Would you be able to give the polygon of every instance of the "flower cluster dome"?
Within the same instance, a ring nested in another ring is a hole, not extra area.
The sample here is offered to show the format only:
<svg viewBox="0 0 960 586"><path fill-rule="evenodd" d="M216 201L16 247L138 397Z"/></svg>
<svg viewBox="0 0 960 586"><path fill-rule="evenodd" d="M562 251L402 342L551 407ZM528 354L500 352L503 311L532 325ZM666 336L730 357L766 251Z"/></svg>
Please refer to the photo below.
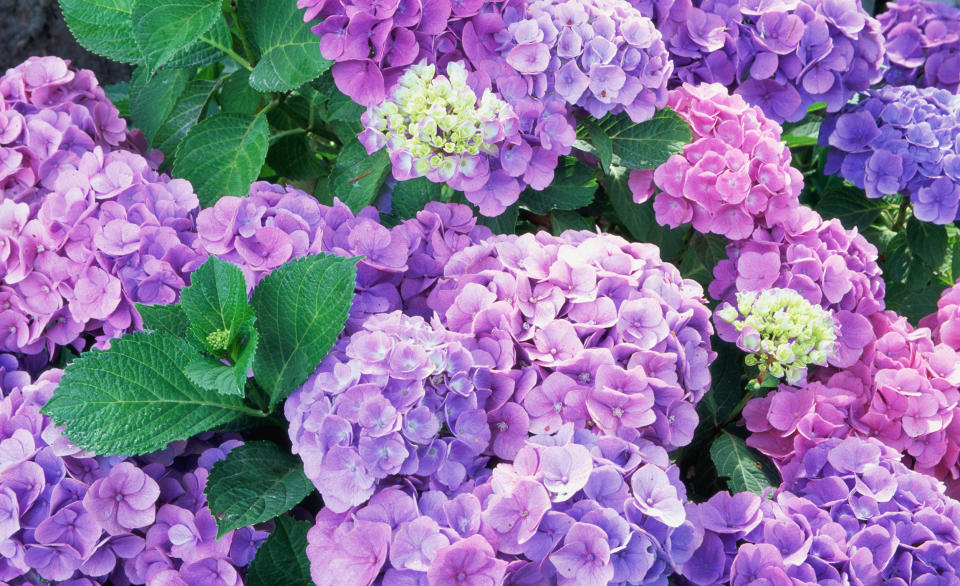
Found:
<svg viewBox="0 0 960 586"><path fill-rule="evenodd" d="M906 468L899 460L898 454L874 439L831 439L805 454L796 478L783 484L775 500L762 501L759 495L718 493L708 501L688 508L688 517L698 520L703 528L702 541L681 572L687 583L699 585L892 583L899 584L951 584L960 580L957 561L960 554L960 503L944 495L944 486L934 479Z"/></svg>
<svg viewBox="0 0 960 586"><path fill-rule="evenodd" d="M52 355L58 347L72 345L82 350L89 334L100 343L140 325L133 303L175 303L190 271L201 261L194 249L194 219L199 203L189 182L156 173L157 161L139 154L146 148L141 135L130 132L89 71L72 71L65 61L52 57L30 59L0 77L0 276L6 286L0 292L0 351Z"/></svg>
<svg viewBox="0 0 960 586"><path fill-rule="evenodd" d="M894 85L911 85L942 88L955 93L960 89L960 11L956 5L925 0L900 0L887 4L887 11L877 16L885 39L886 56L890 66L884 73L885 82Z"/></svg>
<svg viewBox="0 0 960 586"><path fill-rule="evenodd" d="M33 382L10 355L0 355L0 574L0 581L12 584L36 584L38 580L81 586L110 583L180 586L242 586L244 571L268 533L250 526L235 530L217 539L217 527L203 492L210 467L241 442L234 438L205 435L183 442L174 442L166 450L133 459L94 456L73 446L40 410L53 393L63 371L48 369Z"/></svg>
<svg viewBox="0 0 960 586"><path fill-rule="evenodd" d="M781 128L758 108L747 104L740 96L728 94L726 89L718 84L684 85L670 92L668 104L692 127L693 139L680 153L673 155L652 173L652 178L661 191L655 198L653 204L658 224L674 227L689 222L698 232L722 234L732 240L748 239L757 227L771 227L789 220L798 213L798 198L803 186L802 174L791 166L791 153L781 138ZM632 171L630 185L635 202L642 203L653 194L650 171Z"/></svg>
<svg viewBox="0 0 960 586"><path fill-rule="evenodd" d="M910 198L916 219L941 224L951 223L960 216L960 124L960 97L946 90L908 86L885 86L866 93L864 100L844 107L840 112L828 116L820 129L820 144L831 147L824 173L837 173L866 192L867 197L875 198L900 193Z"/></svg>

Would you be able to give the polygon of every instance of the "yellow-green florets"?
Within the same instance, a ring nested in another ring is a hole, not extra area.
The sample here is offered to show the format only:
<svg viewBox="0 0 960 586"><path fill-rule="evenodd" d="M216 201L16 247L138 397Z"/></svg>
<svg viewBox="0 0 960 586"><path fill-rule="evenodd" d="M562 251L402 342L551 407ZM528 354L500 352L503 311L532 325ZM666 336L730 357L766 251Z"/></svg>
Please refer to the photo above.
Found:
<svg viewBox="0 0 960 586"><path fill-rule="evenodd" d="M496 156L499 152L499 144L518 135L519 121L511 107L487 88L479 99L468 83L467 71L461 62L452 62L447 65L446 76L438 75L434 65L423 62L408 68L398 81L390 97L380 105L368 110L362 120L366 128L359 138L370 153L386 145L394 164L394 172L398 179L425 176L435 181L448 181L461 171L470 174L477 163L471 161L468 168L461 169L465 159L480 156Z"/></svg>
<svg viewBox="0 0 960 586"><path fill-rule="evenodd" d="M791 384L802 383L806 377L806 367L811 364L825 365L834 352L837 326L831 313L819 306L811 303L796 291L788 289L770 289L760 292L741 292L737 294L737 307L724 303L717 311L717 318L735 327L740 334L736 344L748 354L745 361L749 365L756 365L762 373L767 373L778 378L785 378Z"/></svg>
<svg viewBox="0 0 960 586"><path fill-rule="evenodd" d="M230 341L230 335L228 331L224 330L217 330L207 335L206 339L206 343L209 349L213 351L219 351L226 350Z"/></svg>

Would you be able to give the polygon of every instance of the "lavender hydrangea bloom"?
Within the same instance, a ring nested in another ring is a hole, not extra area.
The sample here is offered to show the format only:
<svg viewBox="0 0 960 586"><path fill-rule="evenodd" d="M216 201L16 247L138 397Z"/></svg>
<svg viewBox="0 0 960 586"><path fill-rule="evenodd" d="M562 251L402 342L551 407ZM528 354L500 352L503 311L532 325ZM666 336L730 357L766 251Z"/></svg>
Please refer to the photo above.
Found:
<svg viewBox="0 0 960 586"><path fill-rule="evenodd" d="M51 368L32 382L9 355L0 355L3 373L0 383L0 552L0 581L12 584L34 584L38 578L68 584L132 583L137 584L241 584L244 570L268 533L248 526L216 539L216 523L207 507L203 492L209 467L240 442L204 434L186 442L174 442L166 450L133 459L94 456L76 448L39 412L58 384L62 371Z"/></svg>
<svg viewBox="0 0 960 586"><path fill-rule="evenodd" d="M701 301L701 289L694 282L683 279L673 266L661 262L656 247L646 244L629 244L615 236L570 231L557 238L546 234L494 237L454 255L448 263L444 279L427 300L450 330L470 335L475 341L474 356L478 364L492 371L480 384L494 392L485 409L494 414L512 403L525 409L532 433L552 433L565 422L580 428L589 424L610 435L632 429L670 449L688 443L697 420L693 407L710 385L708 366L714 356L709 346L709 312ZM524 362L534 365L535 371L522 366Z"/></svg>
<svg viewBox="0 0 960 586"><path fill-rule="evenodd" d="M430 202L415 217L389 229L379 224L379 214L375 208L368 207L355 214L342 202L335 200L332 206L321 206L313 196L295 188L255 182L246 198L222 197L213 207L202 210L197 217L197 249L206 254L214 254L239 266L244 273L249 291L273 269L290 259L321 252L343 256L364 256L358 266L357 289L347 326L348 333L359 326L368 315L402 309L409 314L429 318L433 313L426 307L426 299L441 276L447 259L461 249L474 244L492 234L488 228L478 225L470 209L465 205ZM266 246L268 237L272 243L268 257L249 254L244 251Z"/></svg>
<svg viewBox="0 0 960 586"><path fill-rule="evenodd" d="M837 111L853 96L881 80L884 55L880 24L866 13L858 0L795 0L775 3L699 0L695 2L662 0L655 2L636 0L635 5L655 22L668 41L668 48L676 64L678 80L689 83L718 82L736 91L749 103L761 107L768 117L778 122L801 120L814 102L825 102L829 112Z"/></svg>
<svg viewBox="0 0 960 586"><path fill-rule="evenodd" d="M867 196L873 198L899 193L910 198L916 219L941 224L951 223L960 216L960 153L957 146L960 135L960 97L942 89L907 86L887 86L867 93L865 99L827 117L820 130L820 145L831 147L824 172L838 174L866 191Z"/></svg>
<svg viewBox="0 0 960 586"><path fill-rule="evenodd" d="M945 495L942 483L909 469L900 462L898 454L875 439L832 438L805 454L796 476L781 487L775 501L761 502L757 495L717 495L705 503L687 508L689 517L699 518L705 531L699 549L681 569L682 583L702 585L719 584L835 584L861 582L916 583L954 583L960 580L956 560L960 552L960 533L956 528L960 504ZM727 522L713 522L720 514Z"/></svg>
<svg viewBox="0 0 960 586"><path fill-rule="evenodd" d="M505 41L500 50L512 69L534 83L546 83L548 93L551 88L569 104L581 107L598 119L609 113L627 112L635 122L642 122L651 118L655 110L666 105L666 85L673 68L660 33L649 19L624 0L593 0L589 2L539 0L525 5L523 14L505 11Z"/></svg>
<svg viewBox="0 0 960 586"><path fill-rule="evenodd" d="M187 275L202 259L193 249L193 219L199 203L188 182L156 173L157 157L144 158L145 144L141 135L130 133L90 71L73 71L60 58L31 58L0 78L0 128L0 234L0 275L7 286L0 296L0 350L31 354L53 354L59 346L75 345L80 350L87 344L86 336L96 336L99 343L140 325L133 303L175 303Z"/></svg>
<svg viewBox="0 0 960 586"><path fill-rule="evenodd" d="M306 475L315 483L330 511L341 513L368 500L383 479L398 474L429 477L435 475L452 490L485 463L491 432L473 381L477 375L472 356L462 343L465 339L419 317L410 317L398 312L370 316L354 334L341 340L308 381L288 399L285 408L293 450L304 460Z"/></svg>
<svg viewBox="0 0 960 586"><path fill-rule="evenodd" d="M737 291L761 291L771 288L794 289L808 301L832 312L840 326L830 364L843 368L854 364L873 338L868 317L884 308L885 285L877 261L877 249L855 230L846 230L838 220L824 221L819 215L805 207L796 207L782 225L769 230L756 230L752 239L728 244L727 257L714 266L714 279L709 286L709 295L722 302L735 304ZM737 330L723 323L718 323L718 333L723 339L733 342L738 338Z"/></svg>
<svg viewBox="0 0 960 586"><path fill-rule="evenodd" d="M955 93L960 89L960 36L956 32L960 26L960 10L954 5L924 0L902 0L887 4L887 11L877 16L885 38L886 55L890 65L884 75L886 82L894 85L911 85L942 88Z"/></svg>
<svg viewBox="0 0 960 586"><path fill-rule="evenodd" d="M533 436L516 454L513 462L482 470L452 490L436 480L392 483L379 489L366 504L337 513L326 507L318 513L307 551L315 581L320 585L339 584L348 579L355 584L460 584L551 583L571 584L652 583L666 579L697 546L703 529L687 521L683 504L686 496L677 467L670 465L665 450L633 435L599 437L566 424L553 435Z"/></svg>

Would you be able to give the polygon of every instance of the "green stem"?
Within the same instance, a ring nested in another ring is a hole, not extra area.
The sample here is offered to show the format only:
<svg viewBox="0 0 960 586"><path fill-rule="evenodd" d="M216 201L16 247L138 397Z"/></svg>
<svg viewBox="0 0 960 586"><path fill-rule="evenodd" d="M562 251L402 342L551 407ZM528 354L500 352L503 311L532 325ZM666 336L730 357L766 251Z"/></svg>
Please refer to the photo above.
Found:
<svg viewBox="0 0 960 586"><path fill-rule="evenodd" d="M906 214L908 207L909 203L909 199L907 197L903 197L902 201L899 208L897 219L892 229L895 232L900 230L903 226L906 220Z"/></svg>
<svg viewBox="0 0 960 586"><path fill-rule="evenodd" d="M268 408L269 404L266 393L253 378L249 378L247 386L247 395L252 398L260 410L261 416L267 417L269 414Z"/></svg>
<svg viewBox="0 0 960 586"><path fill-rule="evenodd" d="M287 130L281 131L276 133L270 137L270 144L272 144L278 140L287 136L289 136L309 132L303 128L295 128Z"/></svg>
<svg viewBox="0 0 960 586"><path fill-rule="evenodd" d="M722 421L718 427L722 428L739 418L745 405L756 395L760 388L764 374L762 371L757 380L753 381L753 385L748 385L748 390L747 392L729 415Z"/></svg>
<svg viewBox="0 0 960 586"><path fill-rule="evenodd" d="M240 41L244 51L251 61L255 53L247 37L243 28L240 24L238 15L235 4L231 3L230 12L233 24L233 32L236 34Z"/></svg>
<svg viewBox="0 0 960 586"><path fill-rule="evenodd" d="M273 98L271 100L255 113L255 115L266 115L270 111L277 107L280 103L279 99Z"/></svg>
<svg viewBox="0 0 960 586"><path fill-rule="evenodd" d="M205 36L201 36L200 40L217 49L225 53L240 65L249 71L253 71L253 67L250 62L230 48L223 45Z"/></svg>

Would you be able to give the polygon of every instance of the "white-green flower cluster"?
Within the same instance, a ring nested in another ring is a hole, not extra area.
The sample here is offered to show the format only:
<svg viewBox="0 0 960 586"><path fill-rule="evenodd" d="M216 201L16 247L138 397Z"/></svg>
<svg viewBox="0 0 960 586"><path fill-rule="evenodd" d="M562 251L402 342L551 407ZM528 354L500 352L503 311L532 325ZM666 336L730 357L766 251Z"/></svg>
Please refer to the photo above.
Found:
<svg viewBox="0 0 960 586"><path fill-rule="evenodd" d="M737 308L725 302L716 312L718 319L735 327L740 334L736 344L748 354L745 361L749 365L757 365L761 371L794 384L802 383L806 377L806 367L811 364L824 366L834 351L837 325L830 312L808 301L797 292L790 289L770 289L760 292L741 292L737 294Z"/></svg>
<svg viewBox="0 0 960 586"><path fill-rule="evenodd" d="M467 82L467 71L461 62L452 62L447 65L446 76L437 75L434 65L422 62L408 68L400 78L390 97L380 105L367 110L362 119L365 129L359 138L370 154L386 146L389 151L395 177L400 181L423 175L436 182L448 182L456 189L470 189L476 183L483 185L490 171L490 159L499 157L499 145L505 141L515 142L519 136L519 121L512 107L486 88L479 100Z"/></svg>

